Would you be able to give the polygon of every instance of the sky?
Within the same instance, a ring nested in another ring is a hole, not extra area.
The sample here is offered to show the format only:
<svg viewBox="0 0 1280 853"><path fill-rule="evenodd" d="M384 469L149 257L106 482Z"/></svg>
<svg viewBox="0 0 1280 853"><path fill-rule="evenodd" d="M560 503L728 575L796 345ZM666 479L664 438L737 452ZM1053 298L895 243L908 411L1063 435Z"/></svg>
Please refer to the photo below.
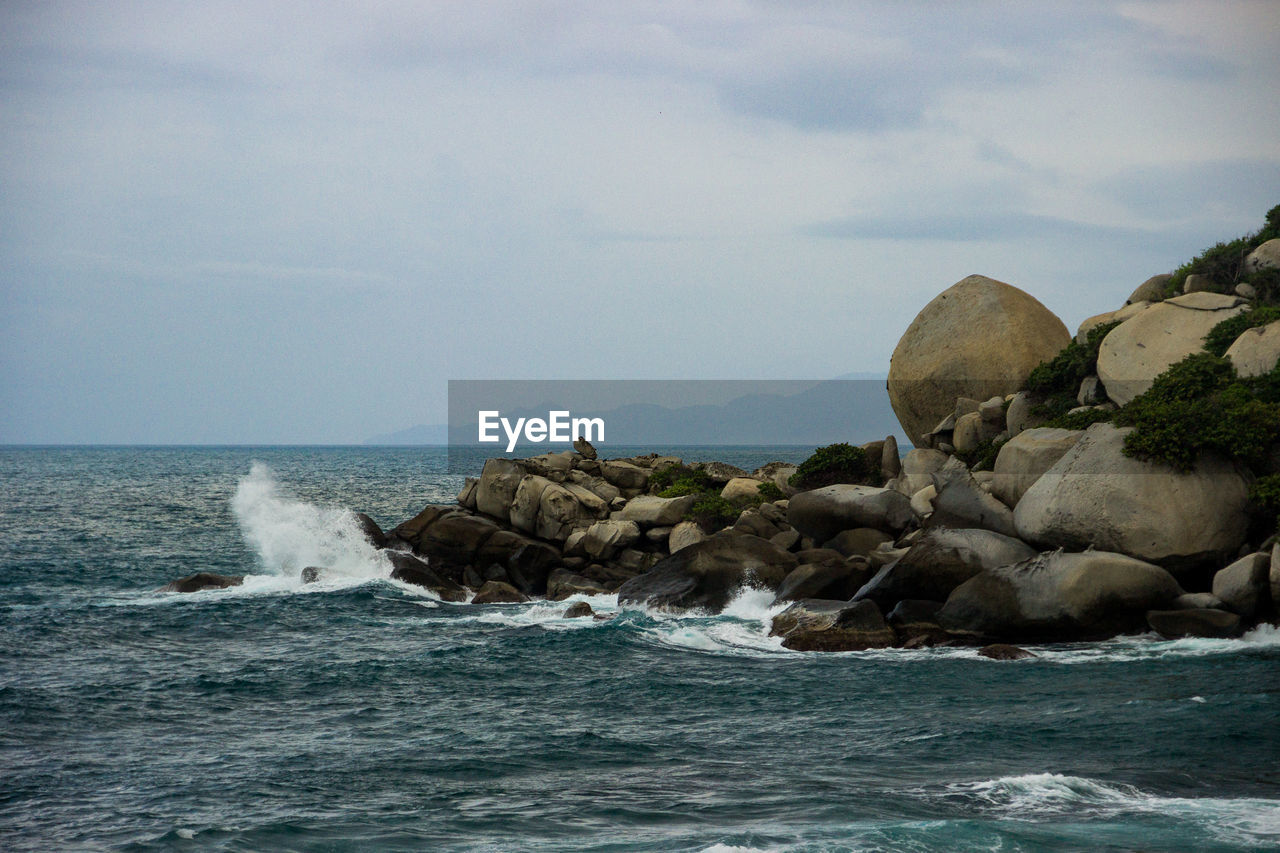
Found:
<svg viewBox="0 0 1280 853"><path fill-rule="evenodd" d="M1120 306L1135 286L1217 242L1255 231L1280 197L1280 3L1272 2L543 2L6 2L0 8L0 443L350 443L417 424L445 422L448 379L810 379L886 371L893 347L916 313L941 290L974 272L1027 290L1068 324Z"/></svg>

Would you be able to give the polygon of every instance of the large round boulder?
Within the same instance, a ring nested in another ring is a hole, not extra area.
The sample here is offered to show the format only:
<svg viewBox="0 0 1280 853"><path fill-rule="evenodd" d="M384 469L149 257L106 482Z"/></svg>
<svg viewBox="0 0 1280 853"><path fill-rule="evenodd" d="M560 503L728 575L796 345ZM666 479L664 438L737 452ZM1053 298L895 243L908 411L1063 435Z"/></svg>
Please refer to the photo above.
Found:
<svg viewBox="0 0 1280 853"><path fill-rule="evenodd" d="M776 591L786 577L799 564L796 556L757 536L721 534L685 547L660 561L648 572L626 581L618 590L618 603L681 610L697 609L719 614L742 586L754 586Z"/></svg>
<svg viewBox="0 0 1280 853"><path fill-rule="evenodd" d="M1270 372L1280 360L1280 322L1275 322L1262 326L1248 329L1239 336L1226 351L1225 355L1233 364L1238 374L1243 377L1256 377Z"/></svg>
<svg viewBox="0 0 1280 853"><path fill-rule="evenodd" d="M991 494L998 498L1011 508L1015 506L1028 489L1068 451L1074 446L1083 433L1079 431L1044 427L1024 430L1001 446L993 467L994 475L990 487Z"/></svg>
<svg viewBox="0 0 1280 853"><path fill-rule="evenodd" d="M889 365L888 390L891 405L909 440L914 443L954 410L957 396L983 400L1021 390L1033 368L1056 355L1072 338L1064 323L1036 299L1014 286L979 275L970 275L938 295L915 318L897 344Z"/></svg>
<svg viewBox="0 0 1280 853"><path fill-rule="evenodd" d="M1243 298L1208 292L1195 292L1157 303L1126 320L1106 335L1101 344L1097 364L1097 373L1111 400L1122 406L1149 389L1155 378L1169 367L1189 355L1201 351L1205 335L1220 322L1248 310L1248 304Z"/></svg>
<svg viewBox="0 0 1280 853"><path fill-rule="evenodd" d="M1176 569L1235 556L1246 538L1248 522L1248 486L1242 470L1225 458L1203 454L1191 472L1180 472L1166 465L1146 462L1123 455L1124 437L1132 430L1101 423L1092 425L1069 451L1031 486L1018 502L1013 514L1018 538L1046 548L1097 549L1122 553Z"/></svg>
<svg viewBox="0 0 1280 853"><path fill-rule="evenodd" d="M1145 630L1147 611L1170 609L1183 589L1165 569L1124 555L1100 551L1069 553L1059 551L1041 554L1018 564L983 571L954 589L938 616L941 626L954 633L1016 641L1064 641L1100 639L1127 632Z"/></svg>
<svg viewBox="0 0 1280 853"><path fill-rule="evenodd" d="M893 489L851 484L836 484L830 486L799 493L790 499L787 510L787 522L793 527L818 542L828 541L844 530L867 527L885 531L902 531L914 518L908 497Z"/></svg>

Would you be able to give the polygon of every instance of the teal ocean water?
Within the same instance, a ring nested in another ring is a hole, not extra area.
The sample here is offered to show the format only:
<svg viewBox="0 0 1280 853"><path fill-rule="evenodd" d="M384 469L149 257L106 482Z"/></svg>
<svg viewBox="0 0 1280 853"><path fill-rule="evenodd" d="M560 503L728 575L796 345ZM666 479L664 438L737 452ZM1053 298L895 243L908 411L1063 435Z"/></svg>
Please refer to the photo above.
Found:
<svg viewBox="0 0 1280 853"><path fill-rule="evenodd" d="M1264 627L1233 641L1123 638L1105 643L1033 647L1037 660L998 663L964 650L880 651L829 655L789 652L768 636L769 596L746 590L717 617L623 610L607 595L590 601L609 621L563 620L564 604L450 605L387 578L388 566L353 533L350 511L361 509L389 528L429 503L451 501L463 478L445 474L444 452L427 448L0 448L0 850L299 850L592 851L1045 850L1242 851L1280 848L1280 631ZM243 587L185 595L156 592L167 580L199 570L251 575ZM700 451L748 466L769 460L767 450ZM296 572L311 563L335 568L324 582L302 587Z"/></svg>

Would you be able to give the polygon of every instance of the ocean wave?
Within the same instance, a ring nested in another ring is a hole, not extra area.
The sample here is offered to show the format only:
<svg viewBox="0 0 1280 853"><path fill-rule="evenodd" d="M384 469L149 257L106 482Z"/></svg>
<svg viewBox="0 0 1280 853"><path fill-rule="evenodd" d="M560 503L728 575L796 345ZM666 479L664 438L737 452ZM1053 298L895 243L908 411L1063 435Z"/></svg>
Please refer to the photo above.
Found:
<svg viewBox="0 0 1280 853"><path fill-rule="evenodd" d="M1246 844L1273 844L1280 841L1280 800L1259 798L1169 797L1149 793L1134 786L1054 773L1041 773L1003 777L983 781L956 783L947 786L947 794L971 801L980 807L1010 819L1037 820L1062 815L1104 820L1149 815L1201 825L1218 837Z"/></svg>

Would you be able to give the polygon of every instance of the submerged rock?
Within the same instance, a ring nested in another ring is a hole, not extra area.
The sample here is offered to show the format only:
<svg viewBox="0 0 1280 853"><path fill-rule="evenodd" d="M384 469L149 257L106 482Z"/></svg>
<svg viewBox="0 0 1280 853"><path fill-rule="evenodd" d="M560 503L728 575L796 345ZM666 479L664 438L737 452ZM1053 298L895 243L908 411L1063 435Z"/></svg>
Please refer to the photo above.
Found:
<svg viewBox="0 0 1280 853"><path fill-rule="evenodd" d="M584 601L579 601L571 604L564 612L562 618L580 618L591 617L595 615L593 610L590 604Z"/></svg>
<svg viewBox="0 0 1280 853"><path fill-rule="evenodd" d="M1227 638L1239 636L1242 629L1242 618L1237 614L1218 609L1202 608L1152 611L1147 614L1147 622L1151 629L1167 639L1176 639L1186 637L1215 638Z"/></svg>
<svg viewBox="0 0 1280 853"><path fill-rule="evenodd" d="M500 581L490 580L483 584L471 602L473 604L520 603L526 602L530 599L521 593L511 585Z"/></svg>
<svg viewBox="0 0 1280 853"><path fill-rule="evenodd" d="M854 651L893 646L897 637L876 606L870 601L848 602L814 599L807 599L797 602L774 618L770 635L783 637L783 647L798 651Z"/></svg>
<svg viewBox="0 0 1280 853"><path fill-rule="evenodd" d="M1034 653L1016 646L1005 644L991 644L979 649L978 655L995 660L1017 660L1038 657Z"/></svg>
<svg viewBox="0 0 1280 853"><path fill-rule="evenodd" d="M199 572L173 581L163 587L161 591L184 593L189 593L207 589L220 589L242 585L245 576L232 576L206 572Z"/></svg>
<svg viewBox="0 0 1280 853"><path fill-rule="evenodd" d="M455 582L440 575L425 561L414 555L402 552L384 551L393 567L391 575L393 579L424 588L436 594L441 600L455 602L466 601L467 591Z"/></svg>
<svg viewBox="0 0 1280 853"><path fill-rule="evenodd" d="M618 589L619 603L683 610L699 609L718 614L745 584L775 591L786 577L799 564L796 556L766 540L749 534L726 535L721 534L688 546L658 562L650 571L627 581Z"/></svg>

